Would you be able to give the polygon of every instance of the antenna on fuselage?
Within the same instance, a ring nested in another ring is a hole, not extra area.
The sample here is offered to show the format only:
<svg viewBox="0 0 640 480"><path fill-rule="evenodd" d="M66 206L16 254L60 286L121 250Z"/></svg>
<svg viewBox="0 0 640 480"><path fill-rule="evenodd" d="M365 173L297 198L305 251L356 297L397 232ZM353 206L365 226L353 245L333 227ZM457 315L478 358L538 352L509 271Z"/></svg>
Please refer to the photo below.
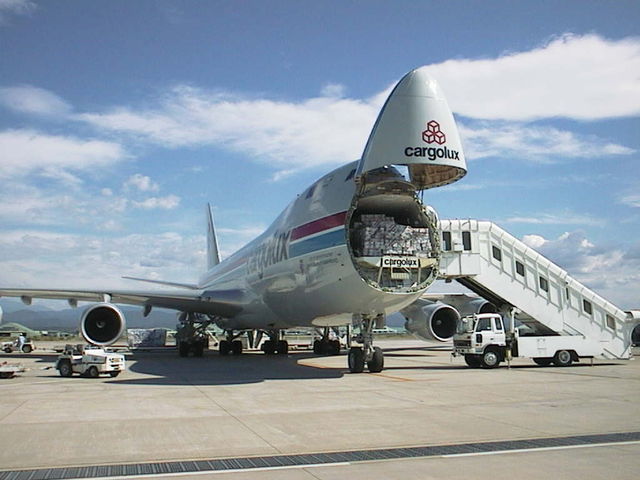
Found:
<svg viewBox="0 0 640 480"><path fill-rule="evenodd" d="M211 206L208 202L207 207L208 228L207 237L207 266L209 270L220 263L220 258L219 254L217 236L216 236Z"/></svg>

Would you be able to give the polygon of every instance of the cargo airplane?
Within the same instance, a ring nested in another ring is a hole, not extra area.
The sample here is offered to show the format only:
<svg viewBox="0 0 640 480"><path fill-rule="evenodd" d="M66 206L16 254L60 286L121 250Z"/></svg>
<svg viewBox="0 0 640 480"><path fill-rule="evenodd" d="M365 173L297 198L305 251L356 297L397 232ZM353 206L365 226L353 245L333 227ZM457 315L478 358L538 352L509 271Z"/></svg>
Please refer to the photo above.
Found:
<svg viewBox="0 0 640 480"><path fill-rule="evenodd" d="M208 268L197 284L190 285L170 282L151 281L165 285L164 291L24 289L0 288L0 296L20 297L28 305L32 298L66 299L74 308L81 301L98 302L87 307L81 315L80 330L87 342L105 346L114 343L125 331L125 317L116 304L142 305L147 316L153 307L173 309L181 312L181 327L177 336L180 355L201 356L206 345L205 327L212 322L224 330L226 338L219 343L220 354L241 354L243 346L238 337L244 333L267 335L262 347L266 354L287 353L288 345L281 334L284 329L295 327L324 327L325 334L313 350L337 353L341 346L327 334L330 328L348 325L360 333L349 340L348 365L351 372L380 372L384 365L383 351L373 345L373 327L383 327L386 315L401 310L414 314L409 323L416 334L440 340L450 338L455 330L455 315L446 315L447 307L425 305L418 300L437 277L440 252L440 237L436 212L421 201L422 191L454 182L466 175L466 163L454 118L436 81L422 68L407 73L393 89L378 116L360 159L336 169L312 184L290 203L265 232L221 262L210 208L208 212ZM444 315L433 314L444 308Z"/></svg>

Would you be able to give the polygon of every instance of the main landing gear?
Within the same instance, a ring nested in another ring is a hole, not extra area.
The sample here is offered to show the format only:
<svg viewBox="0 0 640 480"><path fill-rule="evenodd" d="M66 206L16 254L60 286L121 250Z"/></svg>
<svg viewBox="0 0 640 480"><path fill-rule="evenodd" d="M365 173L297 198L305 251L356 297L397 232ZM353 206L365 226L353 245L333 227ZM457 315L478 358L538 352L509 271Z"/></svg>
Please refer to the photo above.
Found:
<svg viewBox="0 0 640 480"><path fill-rule="evenodd" d="M333 330L329 327L324 327L323 332L321 339L316 339L313 344L313 350L315 354L324 355L339 355L341 347L340 342L337 338L331 338L331 333L333 332L335 337L339 337L339 333L335 329Z"/></svg>
<svg viewBox="0 0 640 480"><path fill-rule="evenodd" d="M288 342L281 338L281 330L270 330L266 332L269 337L269 340L267 340L262 344L261 348L264 353L268 355L272 355L276 354L281 355L288 355Z"/></svg>
<svg viewBox="0 0 640 480"><path fill-rule="evenodd" d="M238 355L242 354L243 348L242 340L237 339L245 332L241 332L234 334L234 330L225 330L226 338L220 341L219 346L219 351L220 355L225 356L229 355L230 353L234 355Z"/></svg>
<svg viewBox="0 0 640 480"><path fill-rule="evenodd" d="M354 339L364 346L352 346L349 351L348 356L348 365L351 373L360 373L364 371L365 363L370 373L377 373L382 371L384 367L384 355L381 347L373 347L373 328L379 318L363 317L360 324L360 334Z"/></svg>
<svg viewBox="0 0 640 480"><path fill-rule="evenodd" d="M176 335L176 345L178 352L181 357L186 357L190 355L197 357L202 357L205 349L209 348L209 337L206 329L213 321L213 320L201 314L190 312L183 312L180 317Z"/></svg>

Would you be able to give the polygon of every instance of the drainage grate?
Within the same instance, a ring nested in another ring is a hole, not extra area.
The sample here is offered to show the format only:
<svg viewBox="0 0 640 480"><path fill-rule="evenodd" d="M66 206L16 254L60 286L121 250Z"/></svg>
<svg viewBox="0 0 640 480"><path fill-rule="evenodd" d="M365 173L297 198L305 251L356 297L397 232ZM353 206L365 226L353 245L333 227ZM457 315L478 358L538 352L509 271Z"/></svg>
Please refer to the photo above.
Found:
<svg viewBox="0 0 640 480"><path fill-rule="evenodd" d="M82 478L127 477L147 475L154 475L216 471L243 470L258 468L273 468L285 466L298 466L393 459L441 456L494 452L505 452L523 449L536 449L640 441L640 432L570 436L507 441L484 442L402 448L362 450L340 452L231 458L193 461L182 461L113 465L21 470L0 470L0 480L66 480Z"/></svg>

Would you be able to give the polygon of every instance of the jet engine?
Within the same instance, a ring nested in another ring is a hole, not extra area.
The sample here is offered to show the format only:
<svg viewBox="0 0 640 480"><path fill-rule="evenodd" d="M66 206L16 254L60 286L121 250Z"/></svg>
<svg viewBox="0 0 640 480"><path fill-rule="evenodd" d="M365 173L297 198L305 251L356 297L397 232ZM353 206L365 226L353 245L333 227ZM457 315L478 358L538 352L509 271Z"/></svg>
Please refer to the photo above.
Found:
<svg viewBox="0 0 640 480"><path fill-rule="evenodd" d="M125 329L125 318L123 313L114 305L107 303L100 303L89 307L83 312L80 323L80 330L83 337L86 341L94 345L107 346L116 342L121 336Z"/></svg>
<svg viewBox="0 0 640 480"><path fill-rule="evenodd" d="M456 309L443 303L437 302L433 303L419 300L401 311L406 320L405 326L406 330L415 335L428 340L435 340L443 342L450 340L456 332L457 323L460 317Z"/></svg>
<svg viewBox="0 0 640 480"><path fill-rule="evenodd" d="M488 301L481 298L478 298L471 300L464 304L459 309L460 317L474 314L493 313L497 313L497 309L495 305Z"/></svg>

